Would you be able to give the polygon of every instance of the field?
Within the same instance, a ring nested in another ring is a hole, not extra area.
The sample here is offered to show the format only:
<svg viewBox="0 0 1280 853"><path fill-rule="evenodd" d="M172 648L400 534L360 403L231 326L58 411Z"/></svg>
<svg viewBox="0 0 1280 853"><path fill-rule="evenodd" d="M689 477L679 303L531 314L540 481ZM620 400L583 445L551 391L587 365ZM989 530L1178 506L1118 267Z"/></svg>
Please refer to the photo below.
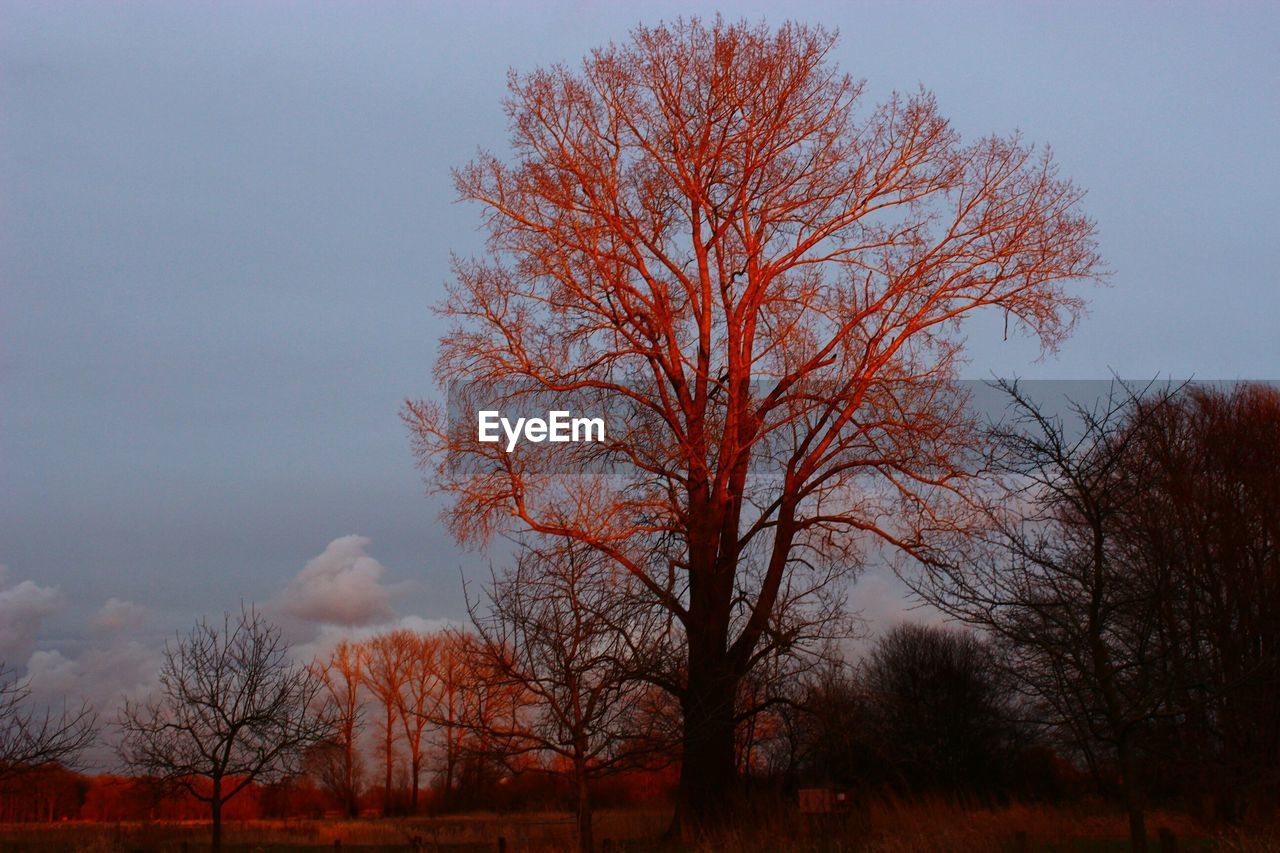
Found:
<svg viewBox="0 0 1280 853"><path fill-rule="evenodd" d="M749 824L732 827L699 844L688 846L661 840L670 813L659 811L603 811L596 817L597 842L609 850L663 853L727 850L760 853L764 851L902 853L932 851L1121 851L1127 849L1125 821L1120 814L1082 807L1064 809L1018 805L993 809L965 808L952 803L879 800L850 815L805 817L790 810L775 810ZM225 850L241 853L279 851L421 851L425 853L466 853L504 849L509 853L537 853L573 848L573 823L570 815L555 813L522 813L508 815L482 814L416 819L308 820L228 822L225 829ZM208 826L194 822L130 823L65 822L52 824L0 824L0 851L32 851L48 853L71 851L156 851L162 853L202 850L208 842ZM1156 834L1162 827L1173 833L1178 851L1223 850L1249 853L1280 852L1280 836L1273 833L1211 832L1198 828L1185 817L1155 813L1148 818L1153 850L1162 850Z"/></svg>

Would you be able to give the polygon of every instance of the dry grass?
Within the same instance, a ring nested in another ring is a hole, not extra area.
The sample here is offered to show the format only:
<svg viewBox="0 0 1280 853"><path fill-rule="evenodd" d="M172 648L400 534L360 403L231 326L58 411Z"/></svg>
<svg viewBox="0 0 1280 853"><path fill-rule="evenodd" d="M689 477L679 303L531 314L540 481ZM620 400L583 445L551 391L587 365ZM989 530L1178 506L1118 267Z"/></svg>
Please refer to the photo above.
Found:
<svg viewBox="0 0 1280 853"><path fill-rule="evenodd" d="M696 847L700 852L728 850L752 853L936 853L940 851L979 853L1015 849L1015 834L1024 832L1031 851L1127 851L1127 819L1111 808L1081 806L1061 808L1039 805L1014 804L995 808L940 799L904 800L883 796L866 802L847 815L803 816L790 809L774 809L750 824L746 823L717 832ZM1154 836L1160 827L1170 828L1178 838L1178 850L1232 849L1254 853L1273 848L1250 846L1223 848L1224 839L1215 839L1184 816L1155 812L1147 816L1153 851L1160 848ZM1240 843L1256 845L1256 837Z"/></svg>
<svg viewBox="0 0 1280 853"><path fill-rule="evenodd" d="M660 840L671 814L665 811L602 811L598 816L596 838L613 840L615 850L637 853L736 851L743 853L934 853L945 851L982 853L1013 849L1015 832L1026 832L1031 851L1126 851L1124 815L1100 806L1054 807L1018 804L994 808L946 801L877 798L848 814L816 819L798 814L792 806L753 807L751 819L726 828L689 847ZM333 850L337 841L343 851L408 851L415 836L421 840L423 853L467 853L496 850L498 837L506 838L508 853L542 853L573 848L572 817L560 813L480 814L433 818L386 820L306 820L229 822L225 828L226 848L237 853ZM0 851L33 851L37 853L143 851L162 853L202 850L209 841L206 824L181 822L102 824L72 822L40 825L0 825ZM1179 838L1178 851L1221 850L1237 853L1280 853L1280 835L1274 832L1228 832L1211 835L1184 817L1156 812L1148 816L1150 832L1169 826Z"/></svg>
<svg viewBox="0 0 1280 853"><path fill-rule="evenodd" d="M458 853L496 849L499 836L506 840L508 853L540 853L571 848L575 837L574 819L565 813L524 813L505 815L474 813L465 815L415 819L231 821L224 824L224 848L230 851L293 851L333 849L338 841L342 850L377 851L403 851L411 848L414 837L420 840L423 853ZM0 824L0 853L12 851L111 853L118 851L155 851L161 853L200 850L208 845L209 829L206 822L151 822L97 823L79 821L48 824ZM601 811L596 822L598 836L629 844L656 839L670 821L670 812L632 811Z"/></svg>

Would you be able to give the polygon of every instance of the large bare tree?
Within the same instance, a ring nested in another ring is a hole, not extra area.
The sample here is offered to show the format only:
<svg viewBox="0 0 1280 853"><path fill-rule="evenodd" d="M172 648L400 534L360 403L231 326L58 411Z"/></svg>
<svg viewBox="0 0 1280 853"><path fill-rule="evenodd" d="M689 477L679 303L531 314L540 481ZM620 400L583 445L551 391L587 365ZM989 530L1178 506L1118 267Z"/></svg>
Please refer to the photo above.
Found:
<svg viewBox="0 0 1280 853"><path fill-rule="evenodd" d="M925 91L866 105L862 85L833 66L834 33L790 22L778 28L715 19L636 28L628 41L594 50L576 70L559 65L509 79L510 157L484 152L455 175L460 196L483 206L489 248L483 257L457 260L443 313L455 321L441 343L436 377L453 390L458 420L442 404L410 403L405 413L434 486L453 497L446 519L459 540L477 544L510 527L580 542L630 571L683 634L687 658L678 692L685 722L678 821L686 826L716 815L733 789L736 689L771 631L781 591L853 566L866 539L912 550L923 526L951 524L945 505L972 473L960 457L970 438L953 378L961 351L960 320L988 308L1052 346L1066 333L1081 302L1074 285L1098 272L1092 223L1077 210L1082 192L1058 175L1051 158L1014 135L963 142ZM470 398L511 407L567 392L610 411L606 442L508 446L478 441Z"/></svg>
<svg viewBox="0 0 1280 853"><path fill-rule="evenodd" d="M0 781L51 763L66 764L74 761L96 737L96 716L91 706L85 704L76 709L67 708L57 714L51 709L40 709L31 702L31 684L0 662Z"/></svg>
<svg viewBox="0 0 1280 853"><path fill-rule="evenodd" d="M121 759L134 772L168 787L184 790L209 805L212 822L212 848L221 850L223 805L253 783L272 780L297 772L308 749L332 736L333 722L317 710L322 682L310 668L293 663L279 629L250 607L225 615L221 625L201 619L192 630L166 645L157 693L144 702L127 701L119 714L120 741L118 747Z"/></svg>

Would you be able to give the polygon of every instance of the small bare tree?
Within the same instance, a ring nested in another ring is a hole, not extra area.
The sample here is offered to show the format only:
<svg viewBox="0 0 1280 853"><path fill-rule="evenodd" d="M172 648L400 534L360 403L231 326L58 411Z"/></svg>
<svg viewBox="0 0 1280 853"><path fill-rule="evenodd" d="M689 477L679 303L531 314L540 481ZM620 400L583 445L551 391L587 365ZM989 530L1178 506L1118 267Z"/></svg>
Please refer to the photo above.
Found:
<svg viewBox="0 0 1280 853"><path fill-rule="evenodd" d="M310 668L292 663L278 628L265 621L254 608L243 608L237 616L227 612L221 627L202 618L191 631L166 645L158 693L143 703L127 701L118 718L122 736L118 749L121 759L133 772L150 777L165 787L184 790L211 807L213 851L221 850L222 806L252 783L276 779L297 772L308 749L332 736L333 722L323 713L316 712L322 682Z"/></svg>
<svg viewBox="0 0 1280 853"><path fill-rule="evenodd" d="M486 614L473 607L470 614L480 642L478 648L486 667L523 699L519 714L510 720L490 720L492 741L507 744L508 754L548 754L564 761L576 789L579 851L593 851L591 780L630 765L640 755L650 753L655 742L638 712L644 676L653 669L653 652L661 633L661 614L646 603L637 581L625 570L583 546L564 545L543 550L527 549L511 571L493 579Z"/></svg>
<svg viewBox="0 0 1280 853"><path fill-rule="evenodd" d="M901 623L882 635L860 666L859 678L864 714L862 725L894 782L914 790L990 796L1008 787L1019 750L1027 744L1016 687L992 643L974 633L930 625Z"/></svg>
<svg viewBox="0 0 1280 853"><path fill-rule="evenodd" d="M93 740L96 733L96 715L87 702L75 710L65 709L60 713L49 710L41 711L30 704L30 684L0 661L0 780L11 778L28 770L52 763L66 764L74 761Z"/></svg>

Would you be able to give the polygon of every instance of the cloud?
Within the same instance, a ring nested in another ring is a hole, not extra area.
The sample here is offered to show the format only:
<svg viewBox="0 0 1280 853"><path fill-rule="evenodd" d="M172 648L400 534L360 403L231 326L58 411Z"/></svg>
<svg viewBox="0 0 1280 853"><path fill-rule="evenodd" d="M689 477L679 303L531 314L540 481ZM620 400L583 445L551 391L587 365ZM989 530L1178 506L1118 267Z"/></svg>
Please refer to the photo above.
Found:
<svg viewBox="0 0 1280 853"><path fill-rule="evenodd" d="M277 597L278 606L286 613L305 622L347 626L351 627L384 624L396 617L390 603L393 594L399 586L382 583L386 568L366 552L372 540L358 535L348 535L331 541L320 555L310 560Z"/></svg>
<svg viewBox="0 0 1280 853"><path fill-rule="evenodd" d="M137 631L145 621L146 607L111 596L90 620L90 626L97 635L104 636L113 636L129 631Z"/></svg>
<svg viewBox="0 0 1280 853"><path fill-rule="evenodd" d="M63 596L57 588L41 586L29 580L24 580L16 585L0 590L0 660L15 662L24 658L30 651L44 619L58 612L63 604ZM3 582L4 570L0 565L0 582Z"/></svg>
<svg viewBox="0 0 1280 853"><path fill-rule="evenodd" d="M410 614L388 623L356 627L350 627L332 624L322 625L311 640L293 645L291 653L295 660L304 662L327 656L339 642L344 640L359 642L385 632L404 629L423 634L432 633L451 628L462 627L462 623L446 618L427 618Z"/></svg>
<svg viewBox="0 0 1280 853"><path fill-rule="evenodd" d="M27 673L35 696L48 702L59 701L65 697L70 701L87 700L100 710L112 710L122 696L136 697L145 694L155 682L162 658L162 650L136 641L126 641L103 646L85 647L77 657L69 658L57 650L36 650L27 661Z"/></svg>
<svg viewBox="0 0 1280 853"><path fill-rule="evenodd" d="M78 708L81 702L88 702L96 712L102 728L98 739L81 758L87 770L119 770L112 746L115 734L108 723L115 719L124 699L141 700L155 689L162 660L162 649L136 641L118 641L86 645L72 658L57 650L37 650L31 654L26 666L32 692L31 700L37 708L50 708L56 713L63 708Z"/></svg>

